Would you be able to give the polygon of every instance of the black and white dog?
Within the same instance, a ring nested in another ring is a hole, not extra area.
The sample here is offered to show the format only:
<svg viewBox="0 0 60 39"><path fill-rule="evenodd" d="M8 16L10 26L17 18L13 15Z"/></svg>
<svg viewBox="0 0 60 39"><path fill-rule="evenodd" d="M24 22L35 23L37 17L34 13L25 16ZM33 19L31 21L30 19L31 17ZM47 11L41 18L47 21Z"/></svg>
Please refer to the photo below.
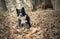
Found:
<svg viewBox="0 0 60 39"><path fill-rule="evenodd" d="M28 26L31 27L30 20L29 16L26 14L24 7L20 9L16 9L18 18L18 25L20 26L24 26L26 24L30 25Z"/></svg>

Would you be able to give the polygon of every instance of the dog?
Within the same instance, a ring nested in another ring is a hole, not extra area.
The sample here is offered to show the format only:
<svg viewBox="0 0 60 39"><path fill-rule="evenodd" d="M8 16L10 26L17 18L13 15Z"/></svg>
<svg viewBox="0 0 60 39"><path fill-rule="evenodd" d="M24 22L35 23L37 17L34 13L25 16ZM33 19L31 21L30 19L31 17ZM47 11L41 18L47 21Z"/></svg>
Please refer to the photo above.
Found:
<svg viewBox="0 0 60 39"><path fill-rule="evenodd" d="M26 24L30 26L28 27L31 27L30 20L29 16L26 14L24 7L21 9L16 9L17 13L18 21L18 25L20 26L24 26Z"/></svg>

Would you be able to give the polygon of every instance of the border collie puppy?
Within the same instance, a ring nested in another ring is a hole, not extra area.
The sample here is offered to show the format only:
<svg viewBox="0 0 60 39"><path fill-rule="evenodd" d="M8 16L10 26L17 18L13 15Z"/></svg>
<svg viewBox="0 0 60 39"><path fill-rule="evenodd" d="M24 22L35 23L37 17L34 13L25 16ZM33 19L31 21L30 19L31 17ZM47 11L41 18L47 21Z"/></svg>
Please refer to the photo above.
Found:
<svg viewBox="0 0 60 39"><path fill-rule="evenodd" d="M31 27L30 20L29 16L26 14L24 7L21 8L23 9L16 9L18 18L18 25L21 26L25 26L26 23L27 25L28 23L29 27Z"/></svg>

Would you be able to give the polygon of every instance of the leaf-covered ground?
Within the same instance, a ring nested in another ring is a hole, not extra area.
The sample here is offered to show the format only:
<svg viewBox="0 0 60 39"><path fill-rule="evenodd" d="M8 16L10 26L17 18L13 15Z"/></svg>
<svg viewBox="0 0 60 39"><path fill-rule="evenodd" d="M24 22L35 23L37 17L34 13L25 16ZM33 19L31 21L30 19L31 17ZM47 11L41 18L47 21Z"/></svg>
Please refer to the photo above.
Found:
<svg viewBox="0 0 60 39"><path fill-rule="evenodd" d="M31 10L27 10L27 12L26 12L30 18L31 23L32 27L28 29L25 27L26 28L23 27L17 28L18 24L18 21L16 13L6 13L1 16L0 17L0 39L60 39L60 12L59 11L49 10L51 9L43 10L40 9L34 12L29 11Z"/></svg>

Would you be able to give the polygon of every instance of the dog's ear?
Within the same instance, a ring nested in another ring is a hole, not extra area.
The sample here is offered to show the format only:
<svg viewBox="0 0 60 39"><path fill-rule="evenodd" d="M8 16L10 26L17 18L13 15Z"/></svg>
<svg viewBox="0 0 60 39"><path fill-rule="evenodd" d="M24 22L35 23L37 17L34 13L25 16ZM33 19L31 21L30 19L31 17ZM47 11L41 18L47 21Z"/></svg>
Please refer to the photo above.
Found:
<svg viewBox="0 0 60 39"><path fill-rule="evenodd" d="M23 15L27 15L26 14L24 7L23 6L22 11Z"/></svg>
<svg viewBox="0 0 60 39"><path fill-rule="evenodd" d="M20 10L16 9L17 16L19 16L19 11Z"/></svg>

